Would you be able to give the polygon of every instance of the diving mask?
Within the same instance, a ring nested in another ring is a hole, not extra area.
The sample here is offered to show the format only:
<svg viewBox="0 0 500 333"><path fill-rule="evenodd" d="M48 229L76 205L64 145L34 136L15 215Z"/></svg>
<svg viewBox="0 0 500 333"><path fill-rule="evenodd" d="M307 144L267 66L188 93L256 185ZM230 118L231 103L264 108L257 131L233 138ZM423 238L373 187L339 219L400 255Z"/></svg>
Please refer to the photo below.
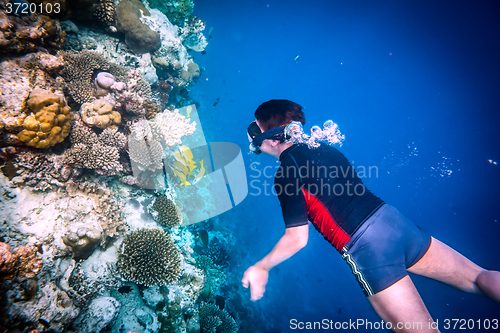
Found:
<svg viewBox="0 0 500 333"><path fill-rule="evenodd" d="M259 149L264 140L268 139L279 140L283 140L284 136L283 131L287 125L285 125L267 130L269 131L262 132L256 122L257 121L253 121L247 128L247 132L248 138L250 142L250 148L249 146L250 151L258 155L263 152Z"/></svg>

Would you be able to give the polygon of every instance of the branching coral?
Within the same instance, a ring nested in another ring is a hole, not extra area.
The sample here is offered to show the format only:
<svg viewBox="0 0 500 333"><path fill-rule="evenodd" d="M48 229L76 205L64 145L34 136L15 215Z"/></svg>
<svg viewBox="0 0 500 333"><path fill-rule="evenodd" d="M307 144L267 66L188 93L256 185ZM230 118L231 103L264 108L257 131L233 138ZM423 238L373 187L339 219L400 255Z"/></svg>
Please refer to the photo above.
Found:
<svg viewBox="0 0 500 333"><path fill-rule="evenodd" d="M115 22L115 5L114 0L99 0L99 2L96 6L95 4L93 14L97 19L97 20L103 23L104 25L109 26L113 26Z"/></svg>
<svg viewBox="0 0 500 333"><path fill-rule="evenodd" d="M187 118L180 114L178 110L170 111L166 110L163 112L158 114L153 120L149 121L154 138L157 138L163 145L171 147L177 144L182 144L181 138L184 136L193 134L196 129L196 123L191 121Z"/></svg>
<svg viewBox="0 0 500 333"><path fill-rule="evenodd" d="M180 30L180 37L186 47L193 51L200 52L204 51L208 43L205 37L202 32L205 28L206 23L197 17L192 16L184 25Z"/></svg>
<svg viewBox="0 0 500 333"><path fill-rule="evenodd" d="M94 169L100 174L113 175L121 171L123 167L119 161L120 155L120 151L124 149L126 144L126 137L115 129L108 128L102 132L99 136L87 127L81 120L77 120L74 125L70 139L74 145L64 153L67 163L75 166L79 168Z"/></svg>
<svg viewBox="0 0 500 333"><path fill-rule="evenodd" d="M180 251L166 232L159 229L140 229L129 234L123 241L118 258L118 267L120 272L125 279L148 286L161 285L168 285L178 280L181 272L181 266Z"/></svg>
<svg viewBox="0 0 500 333"><path fill-rule="evenodd" d="M174 227L181 224L182 217L180 209L175 205L173 201L169 199L164 195L159 195L161 196L157 197L153 205L153 209L158 212L159 216L158 217L158 222L162 225L168 227Z"/></svg>
<svg viewBox="0 0 500 333"><path fill-rule="evenodd" d="M73 118L70 107L66 103L64 97L55 94L50 91L42 89L34 89L31 93L27 103L28 107L29 113L23 121L22 126L24 129L18 134L18 138L29 146L40 148L47 148L63 141L68 136L71 126L71 122Z"/></svg>
<svg viewBox="0 0 500 333"><path fill-rule="evenodd" d="M20 153L6 164L7 167L11 167L13 172L11 181L16 185L26 187L34 191L43 191L50 190L63 185L63 182L67 181L70 175L67 174L68 171L65 165L63 165L58 157L54 155L41 154L28 151Z"/></svg>
<svg viewBox="0 0 500 333"><path fill-rule="evenodd" d="M8 280L14 278L14 277L33 278L38 274L42 266L42 259L37 256L37 249L35 246L29 245L18 247L11 251L10 250L10 245L6 243L0 242L0 280Z"/></svg>
<svg viewBox="0 0 500 333"><path fill-rule="evenodd" d="M238 327L234 319L229 314L227 311L219 309L217 305L210 303L202 302L199 309L201 333L235 333L238 331Z"/></svg>

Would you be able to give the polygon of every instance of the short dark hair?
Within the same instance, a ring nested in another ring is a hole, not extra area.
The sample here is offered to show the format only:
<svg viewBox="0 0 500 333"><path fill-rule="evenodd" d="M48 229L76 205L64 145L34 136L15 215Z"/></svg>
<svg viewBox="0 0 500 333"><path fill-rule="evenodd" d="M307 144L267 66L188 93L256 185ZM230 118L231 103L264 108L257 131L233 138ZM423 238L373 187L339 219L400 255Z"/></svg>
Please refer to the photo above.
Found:
<svg viewBox="0 0 500 333"><path fill-rule="evenodd" d="M304 114L300 105L291 101L282 99L275 99L262 103L255 112L255 116L264 131L284 125L294 121L300 121L304 126L306 121Z"/></svg>

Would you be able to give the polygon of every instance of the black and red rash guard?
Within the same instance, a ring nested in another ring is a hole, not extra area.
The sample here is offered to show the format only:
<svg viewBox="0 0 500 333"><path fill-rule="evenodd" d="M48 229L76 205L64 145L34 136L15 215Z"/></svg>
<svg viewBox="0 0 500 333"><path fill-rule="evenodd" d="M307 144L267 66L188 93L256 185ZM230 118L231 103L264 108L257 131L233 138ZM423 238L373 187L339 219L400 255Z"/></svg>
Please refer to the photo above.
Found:
<svg viewBox="0 0 500 333"><path fill-rule="evenodd" d="M284 219L286 227L294 227L308 224L308 220L312 222L316 229L340 252L355 232L384 202L367 189L351 164L339 150L325 143L321 143L318 148L310 148L304 144L296 144L283 151L280 156L281 164L276 173L274 186L281 204ZM371 171L366 168L365 177Z"/></svg>

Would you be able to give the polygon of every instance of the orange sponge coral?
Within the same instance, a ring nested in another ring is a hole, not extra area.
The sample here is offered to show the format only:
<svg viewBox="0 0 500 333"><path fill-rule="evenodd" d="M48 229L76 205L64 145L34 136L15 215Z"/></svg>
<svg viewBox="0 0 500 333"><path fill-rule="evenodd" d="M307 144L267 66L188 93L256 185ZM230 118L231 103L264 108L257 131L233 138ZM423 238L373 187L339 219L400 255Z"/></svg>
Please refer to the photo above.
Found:
<svg viewBox="0 0 500 333"><path fill-rule="evenodd" d="M17 276L19 277L34 278L40 270L43 264L42 259L37 256L37 250L35 246L27 245L15 248L11 253L10 249L10 245L6 243L0 242L0 280L4 279L7 280Z"/></svg>
<svg viewBox="0 0 500 333"><path fill-rule="evenodd" d="M40 148L47 148L63 141L68 135L71 127L71 123L73 116L70 108L63 97L55 94L48 90L40 89L34 89L31 93L27 103L28 107L27 115L22 124L23 130L18 134L18 138L29 146Z"/></svg>

